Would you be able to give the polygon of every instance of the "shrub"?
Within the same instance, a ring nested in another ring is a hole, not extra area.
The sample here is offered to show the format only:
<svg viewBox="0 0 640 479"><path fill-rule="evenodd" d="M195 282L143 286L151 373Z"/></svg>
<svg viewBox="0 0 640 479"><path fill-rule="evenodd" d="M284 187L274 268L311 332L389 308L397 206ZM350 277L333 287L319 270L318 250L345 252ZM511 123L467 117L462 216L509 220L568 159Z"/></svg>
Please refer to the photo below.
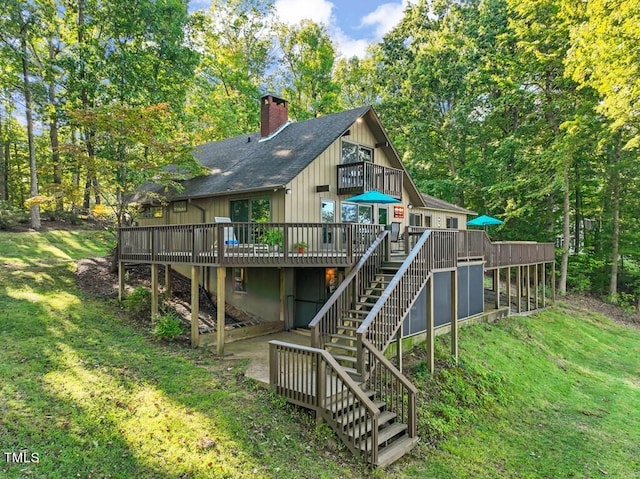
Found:
<svg viewBox="0 0 640 479"><path fill-rule="evenodd" d="M20 223L25 222L28 220L26 213L22 210L14 206L10 203L6 201L0 201L0 230L7 230L15 226Z"/></svg>
<svg viewBox="0 0 640 479"><path fill-rule="evenodd" d="M151 293L145 287L136 287L131 293L127 295L124 301L125 309L134 317L139 318L146 314L149 314L151 305Z"/></svg>
<svg viewBox="0 0 640 479"><path fill-rule="evenodd" d="M167 341L173 341L183 334L182 323L179 317L174 313L165 313L157 318L155 321L155 325L153 329L153 334L156 338Z"/></svg>

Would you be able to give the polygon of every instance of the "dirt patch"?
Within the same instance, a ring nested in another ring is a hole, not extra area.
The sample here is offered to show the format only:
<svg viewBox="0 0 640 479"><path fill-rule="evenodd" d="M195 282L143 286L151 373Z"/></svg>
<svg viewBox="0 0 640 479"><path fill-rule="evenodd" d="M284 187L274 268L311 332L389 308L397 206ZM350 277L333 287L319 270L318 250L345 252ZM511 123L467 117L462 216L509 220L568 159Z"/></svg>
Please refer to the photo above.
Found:
<svg viewBox="0 0 640 479"><path fill-rule="evenodd" d="M109 298L116 298L118 294L118 273L111 271L111 259L98 257L79 260L77 264L77 284L83 290L94 295ZM191 280L172 270L171 275L171 287L172 297L164 299L164 304L175 311L184 319L185 323L190 323L191 305ZM217 307L216 299L200 287L199 316L201 332L210 332L216 329ZM150 265L127 265L125 272L125 293L132 291L136 287L140 286L150 289L151 285L151 270ZM225 323L227 328L255 324L262 322L260 318L227 304L225 308ZM164 283L164 265L159 268L160 283Z"/></svg>
<svg viewBox="0 0 640 479"><path fill-rule="evenodd" d="M620 307L603 301L596 297L580 295L571 295L571 294L561 299L571 306L580 309L590 312L595 312L610 318L615 321L624 325L640 328L640 314L636 309L630 312Z"/></svg>

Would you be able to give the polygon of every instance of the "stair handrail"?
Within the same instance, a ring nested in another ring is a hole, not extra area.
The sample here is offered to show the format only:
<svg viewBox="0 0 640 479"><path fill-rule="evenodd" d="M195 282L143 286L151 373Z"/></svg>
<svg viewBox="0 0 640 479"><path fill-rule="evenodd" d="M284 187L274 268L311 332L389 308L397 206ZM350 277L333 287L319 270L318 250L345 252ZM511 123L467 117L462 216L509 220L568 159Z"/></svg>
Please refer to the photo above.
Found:
<svg viewBox="0 0 640 479"><path fill-rule="evenodd" d="M382 293L356 332L358 352L357 366L360 373L365 372L359 369L364 367L363 359L362 340L369 338L372 345L382 352L394 337L404 318L404 314L396 315L393 326L384 331L374 331L374 338L369 335L371 326L379 326L377 320L383 311L384 306L396 292L401 281L409 271L416 270L419 275L412 286L415 291L409 304L405 309L409 309L418 296L420 290L431 275L434 261L434 250L433 237L436 232L432 230L427 230L422 233L400 268Z"/></svg>
<svg viewBox="0 0 640 479"><path fill-rule="evenodd" d="M348 309L348 303L353 303L354 299L360 292L360 288L367 285L369 280L373 278L372 271L376 271L386 256L387 241L385 241L390 231L384 230L379 234L343 281L338 286L334 292L310 322L309 327L311 334L311 346L322 349L326 337L337 332L338 323L343 310ZM365 268L370 265L374 267ZM371 275L369 279L366 274ZM374 255L377 251L380 254Z"/></svg>
<svg viewBox="0 0 640 479"><path fill-rule="evenodd" d="M301 405L313 408L320 413L325 420L354 454L363 453L369 463L376 464L378 453L377 433L380 410L364 391L346 372L327 350L274 340L269 342L270 348L270 384L279 393L289 399L295 399L297 403L306 396L294 390L290 396L279 383L277 350L283 350L316 356L318 360L315 365L317 369L312 376L316 379L313 390L315 394L315 403L307 402ZM360 449L356 439L348 437L341 429L338 424L327 412L330 406L327 402L328 398L339 396L331 393L331 388L337 387L336 383L327 384L327 377L327 367L364 408L371 421L371 449L367 450L365 445L365 450Z"/></svg>
<svg viewBox="0 0 640 479"><path fill-rule="evenodd" d="M408 428L407 434L411 437L417 437L417 389L402 372L395 367L375 346L364 337L361 341L364 352L369 354L371 357L365 357L365 362L373 372L365 381L361 386L365 389L373 390L382 397L387 397L386 403L388 410L397 414L401 421L406 421ZM371 384L382 381L377 379L380 378L387 372L399 383L400 387L381 387L381 384ZM405 392L407 397L406 411L404 408L405 404L404 400Z"/></svg>

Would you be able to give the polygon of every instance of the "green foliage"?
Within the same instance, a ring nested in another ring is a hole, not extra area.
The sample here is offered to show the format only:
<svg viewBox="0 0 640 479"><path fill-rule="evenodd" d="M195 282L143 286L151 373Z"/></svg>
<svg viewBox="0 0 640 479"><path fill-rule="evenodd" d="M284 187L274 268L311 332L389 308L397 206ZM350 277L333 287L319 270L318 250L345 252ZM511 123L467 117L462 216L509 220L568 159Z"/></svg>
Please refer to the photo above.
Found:
<svg viewBox="0 0 640 479"><path fill-rule="evenodd" d="M133 317L137 319L143 319L150 314L151 300L151 294L149 290L143 287L137 287L125 297L124 302L125 310Z"/></svg>
<svg viewBox="0 0 640 479"><path fill-rule="evenodd" d="M479 414L489 414L496 405L506 405L509 399L508 388L503 376L478 362L470 361L461 361L458 366L449 365L441 369L432 377L427 369L427 363L423 360L416 364L410 373L415 377L420 397L418 412L420 431L419 435L429 442L437 441L471 423L477 419Z"/></svg>
<svg viewBox="0 0 640 479"><path fill-rule="evenodd" d="M153 335L157 338L166 341L174 341L180 337L183 333L183 325L181 320L175 312L167 312L154 319Z"/></svg>
<svg viewBox="0 0 640 479"><path fill-rule="evenodd" d="M28 217L26 213L21 209L14 206L10 203L6 201L0 201L0 230L6 230L10 229L20 223L28 222Z"/></svg>
<svg viewBox="0 0 640 479"><path fill-rule="evenodd" d="M569 261L567 279L567 290L579 293L603 293L605 269L606 263L604 259L595 257L593 254L577 254L569 257Z"/></svg>
<svg viewBox="0 0 640 479"><path fill-rule="evenodd" d="M284 240L284 235L282 230L277 228L269 228L262 233L260 237L260 241L265 244L273 246L277 246L282 247Z"/></svg>

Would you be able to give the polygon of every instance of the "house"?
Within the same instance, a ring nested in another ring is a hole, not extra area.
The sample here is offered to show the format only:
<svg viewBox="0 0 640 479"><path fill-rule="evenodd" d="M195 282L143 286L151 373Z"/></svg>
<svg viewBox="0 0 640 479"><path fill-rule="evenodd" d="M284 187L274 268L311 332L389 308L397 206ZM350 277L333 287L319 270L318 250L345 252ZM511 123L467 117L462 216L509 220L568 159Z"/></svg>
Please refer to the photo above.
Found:
<svg viewBox="0 0 640 479"><path fill-rule="evenodd" d="M437 331L451 331L452 353L457 356L458 322L485 316L485 275L491 274L495 315L508 315L513 300L518 311L543 307L549 269L553 276L554 245L521 242L492 243L482 231L466 231L467 210L420 192L406 170L373 108L367 106L301 122L289 122L286 101L267 95L261 99L261 131L203 145L193 153L209 173L184 181L182 190L167 193L167 205L148 204L137 226L119 229L120 292L124 283L124 268L127 262L151 263L152 289L152 314L157 313L159 264L176 269L192 280L192 346L214 344L221 355L225 342L295 328L308 328L311 333L311 347L271 342L270 384L289 401L314 410L318 418L326 421L351 450L373 465L387 465L416 444L415 389L401 373L401 354L396 368L387 356L415 338L427 339L433 369L433 338ZM201 329L198 319L199 287L211 292L218 302L216 326L210 330ZM222 305L231 305L259 321L230 325L226 319ZM351 201L352 196L375 190L394 199L396 203L366 203ZM160 193L156 186L148 185L147 191Z"/></svg>

